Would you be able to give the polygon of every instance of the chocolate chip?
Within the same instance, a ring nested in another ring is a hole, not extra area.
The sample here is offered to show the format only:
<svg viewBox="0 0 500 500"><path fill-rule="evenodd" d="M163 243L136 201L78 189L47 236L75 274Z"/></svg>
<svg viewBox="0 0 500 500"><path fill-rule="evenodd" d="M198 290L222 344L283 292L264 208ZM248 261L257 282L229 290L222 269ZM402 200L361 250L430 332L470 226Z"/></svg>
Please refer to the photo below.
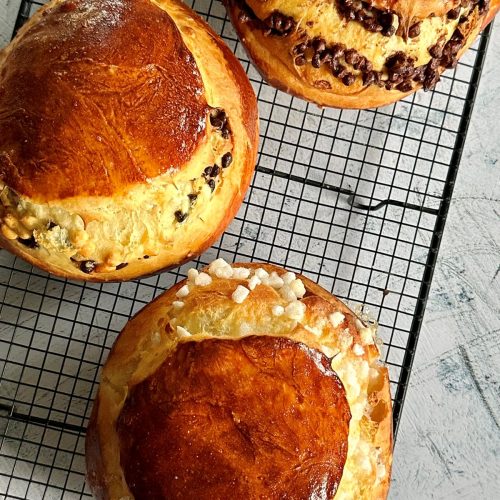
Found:
<svg viewBox="0 0 500 500"><path fill-rule="evenodd" d="M340 44L336 44L331 47L331 49L332 57L335 59L342 57L344 54L344 46L343 48Z"/></svg>
<svg viewBox="0 0 500 500"><path fill-rule="evenodd" d="M116 270L119 270L124 268L128 266L128 263L124 262L125 263L120 263L120 264L116 266Z"/></svg>
<svg viewBox="0 0 500 500"><path fill-rule="evenodd" d="M206 176L210 176L212 171L212 166L209 166L205 168L203 174L201 175Z"/></svg>
<svg viewBox="0 0 500 500"><path fill-rule="evenodd" d="M210 177L216 177L220 172L220 167L218 165L214 164L211 169Z"/></svg>
<svg viewBox="0 0 500 500"><path fill-rule="evenodd" d="M386 67L390 69L396 66L398 66L402 65L406 62L407 58L406 54L402 51L398 51L387 58L385 63Z"/></svg>
<svg viewBox="0 0 500 500"><path fill-rule="evenodd" d="M364 73L363 72L362 78L363 76L363 85L369 85L375 82L376 78L376 75L374 71L368 71Z"/></svg>
<svg viewBox="0 0 500 500"><path fill-rule="evenodd" d="M212 192L215 190L215 181L212 179L211 178L208 182L208 184Z"/></svg>
<svg viewBox="0 0 500 500"><path fill-rule="evenodd" d="M435 63L436 60L432 59L427 65L425 71L425 77L423 82L423 86L424 90L430 90L436 85L440 78L439 72Z"/></svg>
<svg viewBox="0 0 500 500"><path fill-rule="evenodd" d="M425 66L421 66L417 68L416 67L413 77L413 81L418 82L416 83L421 83L424 81L425 75Z"/></svg>
<svg viewBox="0 0 500 500"><path fill-rule="evenodd" d="M325 50L326 48L326 43L324 39L320 37L317 37L312 40L312 47L315 52L321 52Z"/></svg>
<svg viewBox="0 0 500 500"><path fill-rule="evenodd" d="M414 38L420 35L421 29L421 22L417 22L410 26L408 33L409 38Z"/></svg>
<svg viewBox="0 0 500 500"><path fill-rule="evenodd" d="M361 69L365 71L372 71L373 69L373 64L365 58L364 59L364 63Z"/></svg>
<svg viewBox="0 0 500 500"><path fill-rule="evenodd" d="M411 91L413 87L410 81L405 81L401 83L396 87L399 91L403 92L407 92Z"/></svg>
<svg viewBox="0 0 500 500"><path fill-rule="evenodd" d="M366 18L363 22L364 27L369 31L374 32L381 32L384 28L377 22L375 18Z"/></svg>
<svg viewBox="0 0 500 500"><path fill-rule="evenodd" d="M391 36L395 33L396 29L393 25L393 17L392 13L388 12L383 12L385 13L381 13L378 17L378 21L382 28L381 33L385 36Z"/></svg>
<svg viewBox="0 0 500 500"><path fill-rule="evenodd" d="M330 50L328 49L327 49L321 54L320 59L320 63L322 64L329 65L332 60L332 55Z"/></svg>
<svg viewBox="0 0 500 500"><path fill-rule="evenodd" d="M449 69L455 68L458 63L458 59L456 55L451 54L447 54L442 57L441 61L441 65Z"/></svg>
<svg viewBox="0 0 500 500"><path fill-rule="evenodd" d="M295 26L295 22L292 17L284 15L284 14L278 11L273 11L270 16L269 16L264 20L264 24L272 30L267 34L272 35L285 36L289 34Z"/></svg>
<svg viewBox="0 0 500 500"><path fill-rule="evenodd" d="M349 86L353 84L355 82L356 78L352 73L348 73L342 78L342 83L343 81L344 85Z"/></svg>
<svg viewBox="0 0 500 500"><path fill-rule="evenodd" d="M296 66L302 66L306 64L306 60L304 56L302 55L300 55L296 57L294 61Z"/></svg>
<svg viewBox="0 0 500 500"><path fill-rule="evenodd" d="M282 28L281 28L283 32L287 32L290 31L293 26L294 22L292 18L288 17L284 19L282 23Z"/></svg>
<svg viewBox="0 0 500 500"><path fill-rule="evenodd" d="M145 255L144 254L143 259L148 259L151 257L149 255Z"/></svg>
<svg viewBox="0 0 500 500"><path fill-rule="evenodd" d="M352 49L349 49L345 51L345 55L344 56L347 63L353 65L359 62L360 57L356 50Z"/></svg>
<svg viewBox="0 0 500 500"><path fill-rule="evenodd" d="M210 122L213 127L217 129L222 129L222 128L226 122L226 114L224 110L220 108L215 108L210 111Z"/></svg>
<svg viewBox="0 0 500 500"><path fill-rule="evenodd" d="M360 22L364 21L368 16L367 15L364 11L360 9L361 10L356 11L355 14L355 19Z"/></svg>
<svg viewBox="0 0 500 500"><path fill-rule="evenodd" d="M455 8L447 12L447 18L451 20L456 20L460 16L461 8L460 6L459 6Z"/></svg>
<svg viewBox="0 0 500 500"><path fill-rule="evenodd" d="M306 51L307 47L307 44L303 42L295 46L294 45L293 52L296 55L302 54Z"/></svg>
<svg viewBox="0 0 500 500"><path fill-rule="evenodd" d="M440 43L436 43L436 44L428 48L428 51L430 55L434 58L440 58L442 55L443 48L441 44Z"/></svg>
<svg viewBox="0 0 500 500"><path fill-rule="evenodd" d="M188 196L188 200L189 199L191 204L195 202L197 199L198 195L195 193L190 193L186 196Z"/></svg>
<svg viewBox="0 0 500 500"><path fill-rule="evenodd" d="M39 247L39 245L35 239L35 238L33 235L29 238L24 239L22 238L18 238L18 241L26 247L34 249Z"/></svg>
<svg viewBox="0 0 500 500"><path fill-rule="evenodd" d="M182 210L178 210L174 213L176 220L180 223L181 223L187 218L188 214L181 211Z"/></svg>
<svg viewBox="0 0 500 500"><path fill-rule="evenodd" d="M321 54L318 52L313 55L311 63L314 68L320 68L321 64L320 58Z"/></svg>
<svg viewBox="0 0 500 500"><path fill-rule="evenodd" d="M339 78L343 78L347 73L347 71L346 67L340 64L339 64L335 66L332 66L332 74L337 77Z"/></svg>
<svg viewBox="0 0 500 500"><path fill-rule="evenodd" d="M226 168L230 166L233 160L232 154L229 151L222 156L221 161L222 168Z"/></svg>
<svg viewBox="0 0 500 500"><path fill-rule="evenodd" d="M221 131L221 134L224 139L228 139L230 136L230 131L229 127L226 122L223 127Z"/></svg>
<svg viewBox="0 0 500 500"><path fill-rule="evenodd" d="M238 16L238 20L243 23L250 21L250 17L247 12L241 11L240 12Z"/></svg>
<svg viewBox="0 0 500 500"><path fill-rule="evenodd" d="M88 274L92 273L95 269L96 265L96 262L92 260L85 260L87 261L82 261L79 266L81 271L87 274Z"/></svg>

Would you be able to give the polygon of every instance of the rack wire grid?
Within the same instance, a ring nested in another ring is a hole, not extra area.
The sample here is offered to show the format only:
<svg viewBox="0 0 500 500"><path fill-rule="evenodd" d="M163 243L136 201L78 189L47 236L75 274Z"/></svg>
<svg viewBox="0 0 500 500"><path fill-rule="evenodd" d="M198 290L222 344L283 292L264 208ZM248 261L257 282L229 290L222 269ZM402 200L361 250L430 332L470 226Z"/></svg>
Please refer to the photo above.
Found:
<svg viewBox="0 0 500 500"><path fill-rule="evenodd" d="M384 345L383 356L390 370L395 430L399 420L436 259L480 75L490 30L486 30L454 71L447 71L434 92L420 92L394 105L366 111L322 109L269 87L251 66L219 1L194 0L192 7L210 23L241 59L258 96L261 125L260 153L254 179L237 217L217 244L194 262L200 266L221 255L229 261L267 260L304 274L345 300L363 305L378 320ZM0 436L0 496L7 498L79 498L91 496L85 484L84 443L85 430L98 384L100 369L116 336L132 315L185 275L189 265L150 278L119 284L98 284L74 282L51 276L0 250ZM42 4L23 0L20 9L16 29Z"/></svg>

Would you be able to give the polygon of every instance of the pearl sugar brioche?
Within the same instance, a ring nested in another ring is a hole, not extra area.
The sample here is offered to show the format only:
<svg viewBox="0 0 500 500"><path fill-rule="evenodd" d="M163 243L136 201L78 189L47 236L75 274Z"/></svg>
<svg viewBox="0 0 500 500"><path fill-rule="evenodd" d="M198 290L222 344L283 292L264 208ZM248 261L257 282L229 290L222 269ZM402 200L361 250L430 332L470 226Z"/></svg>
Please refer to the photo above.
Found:
<svg viewBox="0 0 500 500"><path fill-rule="evenodd" d="M201 271L191 269L186 280L180 282L143 309L127 325L116 341L104 367L87 435L86 450L89 483L97 498L283 498L283 494L295 498L378 499L387 497L392 459L392 418L388 371L381 363L374 325L356 316L346 305L306 278L268 264L228 264L220 258Z"/></svg>

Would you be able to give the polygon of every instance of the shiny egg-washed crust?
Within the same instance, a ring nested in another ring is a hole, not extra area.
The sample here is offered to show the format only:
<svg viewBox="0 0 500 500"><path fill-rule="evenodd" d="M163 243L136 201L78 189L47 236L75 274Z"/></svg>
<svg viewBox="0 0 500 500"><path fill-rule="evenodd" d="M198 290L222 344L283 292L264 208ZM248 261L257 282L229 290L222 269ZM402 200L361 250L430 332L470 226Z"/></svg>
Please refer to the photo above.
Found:
<svg viewBox="0 0 500 500"><path fill-rule="evenodd" d="M181 342L209 339L237 339L249 335L267 335L286 338L305 344L308 348L322 351L338 342L342 331L348 330L355 343L360 342L356 315L344 304L325 290L305 277L299 276L306 288L306 294L302 300L307 306L304 320L290 329L290 320L282 316L272 316L272 307L283 302L276 290L264 285L258 285L242 304L237 304L230 297L238 284L245 284L244 280L214 278L208 286L190 286L190 295L178 300L175 293L187 282L180 282L153 301L133 318L119 335L103 368L100 384L87 431L86 446L87 480L95 496L99 499L133 498L126 483L120 460L120 442L117 430L117 422L132 389L155 373ZM349 381L340 374L362 362L370 365L370 380L360 389L366 393L370 409L354 428L352 419L349 433L358 432L369 448L368 455L377 454L384 473L377 480L375 471L363 472L356 458L344 475L334 498L343 500L358 492L358 500L386 499L388 493L392 460L392 417L388 370L378 362L379 352L376 344L366 345L362 356L355 356L350 347L336 369L349 397ZM253 263L249 264L234 264L233 267L262 268L270 272L275 271L281 275L285 270L273 265ZM328 314L340 311L345 317L341 326L333 328L328 321ZM185 326L192 334L189 338L179 336L171 326L172 318L177 318L177 324ZM318 321L326 325L320 337L302 325ZM181 299L185 305L179 311L171 303ZM244 322L251 333L242 334L240 328ZM191 452L196 457L196 445Z"/></svg>
<svg viewBox="0 0 500 500"><path fill-rule="evenodd" d="M414 83L412 91L402 92L395 88L388 90L373 84L364 86L360 78L356 78L355 83L347 87L340 79L327 76L330 89L322 88L319 84L315 87L311 82L319 70L312 68L309 61L299 68L294 65L293 47L302 40L294 35L282 37L276 36L265 36L261 29L254 29L251 22L245 21L241 6L243 0L223 0L232 22L249 56L264 79L271 85L278 89L321 106L352 109L365 109L387 105L400 100L423 87L421 83ZM433 0L429 2L416 2L412 0L381 0L377 2L367 2L382 8L389 7L402 15L401 22L409 23L421 19L438 19L438 17L428 18L429 12L445 12L460 2L445 0ZM398 35L387 37L379 33L371 33L360 25L353 29L366 40L358 39L357 43L362 47L360 54L375 54L379 61L383 53L385 58L391 56L382 49L389 39L395 38L399 40L393 53L399 50L405 51L405 46ZM481 30L493 17L499 8L499 0L493 0L486 15L480 17L472 14L471 22L465 24L462 32L465 38L464 44L457 54L458 59L471 46ZM289 6L296 6L295 2L276 0L269 2L262 0L248 0L247 4L253 9L259 19L263 20L275 10L290 16ZM427 64L431 57L426 49L438 41L439 36L429 44L429 34L424 34L412 40L411 45L418 54L419 65ZM300 21L300 26L305 26L308 21L316 22L315 10L310 4L315 3L323 6L331 4L322 0L308 0ZM327 33L313 31L314 27L305 29L321 35L329 44L333 41ZM340 36L334 43L344 43L344 37ZM322 83L323 78L318 74L318 82ZM346 48L356 48L348 43ZM446 70L440 66L440 73ZM338 33L342 34L342 24ZM451 30L446 36L451 37ZM423 40L419 47L419 40ZM380 47L374 51L373 47Z"/></svg>
<svg viewBox="0 0 500 500"><path fill-rule="evenodd" d="M30 248L0 233L0 246L48 272L67 278L95 281L120 281L146 276L190 260L210 246L220 235L235 215L251 180L258 147L258 120L256 98L248 78L236 57L208 25L179 0L53 0L38 10L0 54L0 189L5 185L22 200L28 201L43 209L59 208L67 214L79 216L85 224L95 220L114 220L108 209L115 207L116 218L127 217L124 207L139 207L150 199L148 194L150 186L167 185L174 185L200 176L213 149L211 138L217 132L210 126L208 114L211 107L225 109L232 135L226 141L233 158L230 168L225 169L220 183L203 212L175 228L174 243L168 248L156 241L159 252L146 259L132 259L125 267L86 274L64 254L39 248ZM83 5L84 15L77 14Z"/></svg>

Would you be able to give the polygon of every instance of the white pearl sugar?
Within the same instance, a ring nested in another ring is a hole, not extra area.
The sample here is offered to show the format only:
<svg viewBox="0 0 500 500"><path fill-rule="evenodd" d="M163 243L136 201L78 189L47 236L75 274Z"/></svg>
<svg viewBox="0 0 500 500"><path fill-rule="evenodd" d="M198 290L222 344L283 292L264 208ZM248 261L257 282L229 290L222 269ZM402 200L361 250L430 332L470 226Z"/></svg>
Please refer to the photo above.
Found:
<svg viewBox="0 0 500 500"><path fill-rule="evenodd" d="M283 306L279 305L275 305L272 309L272 312L274 316L280 316L284 314L285 310Z"/></svg>
<svg viewBox="0 0 500 500"><path fill-rule="evenodd" d="M345 317L340 311L337 311L329 315L329 320L333 327L335 328L337 327L344 321Z"/></svg>
<svg viewBox="0 0 500 500"><path fill-rule="evenodd" d="M188 270L187 277L188 275L188 280L194 282L199 273L196 269L192 268Z"/></svg>
<svg viewBox="0 0 500 500"><path fill-rule="evenodd" d="M290 319L298 321L302 320L306 310L305 304L299 301L295 301L288 304L285 309L285 313Z"/></svg>
<svg viewBox="0 0 500 500"><path fill-rule="evenodd" d="M191 336L191 334L188 330L181 326L177 326L176 328L177 334L181 337L187 337Z"/></svg>
<svg viewBox="0 0 500 500"><path fill-rule="evenodd" d="M186 297L189 293L190 292L189 287L187 284L185 284L176 292L176 296L179 298L181 298Z"/></svg>
<svg viewBox="0 0 500 500"><path fill-rule="evenodd" d="M210 275L206 273L202 272L195 278L195 285L200 286L206 286L211 284L212 283L212 279Z"/></svg>
<svg viewBox="0 0 500 500"><path fill-rule="evenodd" d="M240 304L245 301L245 300L248 296L250 292L250 290L242 285L238 285L232 295L232 300L235 302Z"/></svg>

